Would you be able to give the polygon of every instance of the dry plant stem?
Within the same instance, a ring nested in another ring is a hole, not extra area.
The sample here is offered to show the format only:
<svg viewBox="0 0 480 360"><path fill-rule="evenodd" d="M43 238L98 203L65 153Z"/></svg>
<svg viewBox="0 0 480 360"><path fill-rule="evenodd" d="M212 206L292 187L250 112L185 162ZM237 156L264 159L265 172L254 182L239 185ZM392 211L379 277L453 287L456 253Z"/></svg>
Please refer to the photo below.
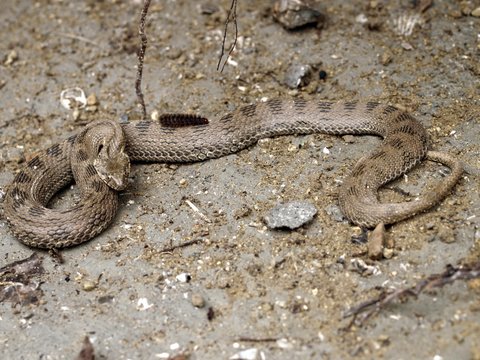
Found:
<svg viewBox="0 0 480 360"><path fill-rule="evenodd" d="M147 120L146 105L145 107L144 97L141 88L141 83L142 79L144 58L146 50L147 44L147 37L145 33L145 24L149 6L150 4L150 0L145 0L143 6L140 22L139 29L139 33L141 40L141 46L137 54L138 58L137 74L135 88L136 86L136 93L138 102L142 108L142 116L143 120Z"/></svg>
<svg viewBox="0 0 480 360"><path fill-rule="evenodd" d="M392 291L383 290L381 294L375 298L363 302L347 310L343 317L348 317L353 316L353 319L346 329L350 329L354 324L361 326L370 318L395 300L405 299L409 297L416 297L425 290L430 290L438 287L442 287L457 280L469 280L480 277L480 261L471 265L465 265L457 268L447 264L446 270L439 274L434 274L419 282L415 286L405 289L400 289Z"/></svg>
<svg viewBox="0 0 480 360"><path fill-rule="evenodd" d="M197 239L195 239L176 245L160 250L160 253L170 253L177 249L183 248L186 247L203 242L203 239L199 238Z"/></svg>
<svg viewBox="0 0 480 360"><path fill-rule="evenodd" d="M221 52L217 66L217 71L223 72L225 65L228 60L228 58L232 53L235 48L237 42L238 34L238 27L236 13L237 4L237 0L232 0L231 6L229 10L225 24L224 34L222 44ZM225 45L227 34L228 29L228 25L232 19L235 27L235 35L234 40L232 44L229 49L228 54L222 65L222 60L224 56L225 50Z"/></svg>
<svg viewBox="0 0 480 360"><path fill-rule="evenodd" d="M241 342L250 342L254 343L263 342L275 342L279 340L280 339L274 338L259 338L245 337L241 337L237 340Z"/></svg>

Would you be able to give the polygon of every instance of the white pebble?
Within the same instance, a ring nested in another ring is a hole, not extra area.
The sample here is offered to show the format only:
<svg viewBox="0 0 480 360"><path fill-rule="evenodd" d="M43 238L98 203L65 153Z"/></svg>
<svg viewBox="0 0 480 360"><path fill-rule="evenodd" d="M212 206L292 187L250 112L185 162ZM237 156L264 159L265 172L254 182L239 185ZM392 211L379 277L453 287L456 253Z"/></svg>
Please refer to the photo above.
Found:
<svg viewBox="0 0 480 360"><path fill-rule="evenodd" d="M357 16L356 15L355 21L358 23L362 24L366 24L368 21L368 19L366 15L362 13Z"/></svg>
<svg viewBox="0 0 480 360"><path fill-rule="evenodd" d="M149 304L147 298L139 298L137 302L137 310L142 311L144 311L154 306L152 305L154 304Z"/></svg>
<svg viewBox="0 0 480 360"><path fill-rule="evenodd" d="M257 359L258 349L254 348L250 348L239 352L230 357L230 359L234 359L251 360L255 360Z"/></svg>
<svg viewBox="0 0 480 360"><path fill-rule="evenodd" d="M191 275L187 273L182 273L176 276L176 280L180 282L185 283L189 282L191 279Z"/></svg>

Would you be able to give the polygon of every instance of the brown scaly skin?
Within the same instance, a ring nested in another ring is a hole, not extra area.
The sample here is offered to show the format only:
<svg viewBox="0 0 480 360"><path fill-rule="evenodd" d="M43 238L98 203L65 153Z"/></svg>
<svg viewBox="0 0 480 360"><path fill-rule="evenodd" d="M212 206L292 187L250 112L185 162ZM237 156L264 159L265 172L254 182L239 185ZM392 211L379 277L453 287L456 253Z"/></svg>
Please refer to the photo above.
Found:
<svg viewBox="0 0 480 360"><path fill-rule="evenodd" d="M44 248L59 248L79 244L92 238L108 227L115 215L118 206L117 193L104 182L121 190L128 175L129 163L122 151L124 147L131 161L157 162L191 162L221 157L238 151L254 144L262 138L291 134L325 133L338 135L351 134L371 134L383 137L383 143L370 154L360 159L339 191L339 206L348 219L358 225L371 228L380 223L392 224L430 208L447 196L464 171L460 163L448 155L429 151L427 133L421 124L409 114L394 107L373 102L356 102L306 101L302 99L274 100L247 106L208 123L203 118L186 115L167 116L169 127L150 121L139 121L120 124L110 121L99 121L91 124L77 136L51 147L33 159L17 174L6 195L4 206L5 215L12 231L19 240L30 246ZM451 175L434 190L419 200L392 204L378 203L377 192L380 187L403 174L426 158L448 165L452 170ZM82 192L82 202L67 210L48 209L46 205L54 194L73 180L72 171Z"/></svg>

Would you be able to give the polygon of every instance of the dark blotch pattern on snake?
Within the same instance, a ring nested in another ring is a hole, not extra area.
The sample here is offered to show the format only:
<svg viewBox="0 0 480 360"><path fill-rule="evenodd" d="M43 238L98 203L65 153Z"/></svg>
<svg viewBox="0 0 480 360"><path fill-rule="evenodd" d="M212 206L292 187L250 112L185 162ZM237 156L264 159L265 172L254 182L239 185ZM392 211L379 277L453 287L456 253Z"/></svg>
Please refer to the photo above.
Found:
<svg viewBox="0 0 480 360"><path fill-rule="evenodd" d="M462 165L448 155L429 151L427 133L421 124L409 114L394 107L371 101L365 102L350 101L346 102L291 100L274 100L246 106L209 123L190 124L196 117L179 117L180 124L175 126L176 116L168 116L169 126L163 126L159 123L142 121L119 124L113 121L97 121L90 124L79 134L51 147L32 159L17 175L7 192L4 205L5 216L15 236L29 246L44 248L59 248L79 244L92 238L107 228L114 218L118 204L117 191L123 188L129 172L129 161L158 162L192 162L221 157L238 151L252 145L262 138L291 134L325 133L338 135L349 134L371 134L383 137L383 143L370 154L361 158L340 188L338 198L340 208L350 221L364 227L373 227L380 223L394 223L428 209L443 199L462 175ZM426 158L448 165L453 172L430 193L415 201L399 203L378 203L377 192L380 187L403 174ZM45 207L53 195L63 187L72 182L74 178L82 194L82 201L67 210L51 209Z"/></svg>

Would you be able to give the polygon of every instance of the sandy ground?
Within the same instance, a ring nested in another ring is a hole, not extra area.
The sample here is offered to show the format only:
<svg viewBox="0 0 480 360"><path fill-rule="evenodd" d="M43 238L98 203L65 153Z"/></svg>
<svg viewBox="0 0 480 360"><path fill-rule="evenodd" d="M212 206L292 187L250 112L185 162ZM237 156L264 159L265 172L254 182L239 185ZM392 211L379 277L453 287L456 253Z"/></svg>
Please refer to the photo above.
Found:
<svg viewBox="0 0 480 360"><path fill-rule="evenodd" d="M0 351L3 359L72 359L79 353L85 335L90 338L98 359L228 359L232 357L250 359L413 359L480 359L480 285L477 281L455 283L406 303L391 305L362 325L343 330L351 321L341 316L347 308L378 295L380 286L395 289L411 286L432 273L442 272L447 264L458 265L480 257L479 204L480 17L469 15L480 3L436 0L420 17L410 36L398 35L401 16L415 17L410 1L331 1L324 9L327 21L324 27L287 31L272 19L269 1L240 0L238 5L239 45L222 74L216 71L228 1L153 1L149 16L144 91L149 112L196 112L213 118L237 107L266 98L297 96L331 99L376 99L410 109L429 130L432 148L457 155L469 169L451 195L433 210L388 228L388 237L395 242L393 258L372 262L366 255L366 245L350 241L359 230L340 218L335 198L340 184L357 159L380 142L375 137L355 137L353 142L327 135L291 136L262 141L257 146L217 160L181 165L154 164L133 166L130 186L121 196L121 208L111 228L85 245L62 251L63 265L46 252L38 252L43 259L44 272L30 277L40 288L35 302L21 306L6 300L0 304ZM134 89L139 2L130 0L47 1L5 0L0 13L0 187L3 191L31 155L75 133L87 122L100 118L139 118ZM312 223L296 231L267 231L261 219L275 205L290 200L308 200L315 205L319 213ZM447 169L428 161L389 187L407 192L411 199L441 182ZM91 111L82 111L77 119L59 103L60 91L79 86L87 95L96 94L99 105ZM2 218L0 222L0 267L30 256L35 251L14 240ZM314 74L308 86L292 91L282 82L291 65L311 65ZM354 271L350 263L361 258L376 271L371 275ZM67 207L75 197L75 190L64 192L56 202ZM400 201L399 191L384 190L381 199ZM203 15L199 5L218 5L218 12ZM320 70L327 72L327 79L318 79Z"/></svg>

